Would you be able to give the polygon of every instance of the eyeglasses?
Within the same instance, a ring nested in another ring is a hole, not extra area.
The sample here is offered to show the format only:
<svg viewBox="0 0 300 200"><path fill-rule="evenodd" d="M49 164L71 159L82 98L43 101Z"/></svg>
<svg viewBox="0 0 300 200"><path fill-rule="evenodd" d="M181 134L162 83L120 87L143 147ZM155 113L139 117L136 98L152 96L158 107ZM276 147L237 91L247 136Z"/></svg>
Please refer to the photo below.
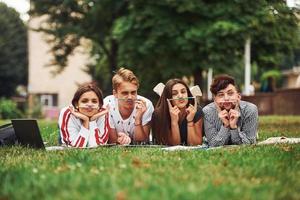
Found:
<svg viewBox="0 0 300 200"><path fill-rule="evenodd" d="M219 98L225 98L227 94L227 97L231 98L232 97L237 93L234 91L230 91L228 92L224 93L226 92L220 92L216 94L216 97Z"/></svg>

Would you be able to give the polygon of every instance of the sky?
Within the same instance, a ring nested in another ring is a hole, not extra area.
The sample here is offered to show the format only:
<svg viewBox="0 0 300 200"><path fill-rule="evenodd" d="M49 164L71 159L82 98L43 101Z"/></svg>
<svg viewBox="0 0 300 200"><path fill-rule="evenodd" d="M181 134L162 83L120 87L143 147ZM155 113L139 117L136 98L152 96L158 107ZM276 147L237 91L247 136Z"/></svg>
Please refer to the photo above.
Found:
<svg viewBox="0 0 300 200"><path fill-rule="evenodd" d="M21 19L25 21L27 21L29 19L29 15L27 14L27 10L28 11L30 6L29 1L30 0L0 0L0 2L4 2L5 3L10 7L12 7L16 9L20 14Z"/></svg>

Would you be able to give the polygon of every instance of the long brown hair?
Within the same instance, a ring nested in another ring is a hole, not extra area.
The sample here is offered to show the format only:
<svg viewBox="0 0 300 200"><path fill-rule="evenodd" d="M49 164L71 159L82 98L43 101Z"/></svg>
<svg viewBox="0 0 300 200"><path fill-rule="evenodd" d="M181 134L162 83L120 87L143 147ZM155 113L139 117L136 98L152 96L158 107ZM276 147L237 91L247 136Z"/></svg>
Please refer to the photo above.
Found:
<svg viewBox="0 0 300 200"><path fill-rule="evenodd" d="M186 83L180 79L172 79L168 80L165 86L160 98L156 104L152 119L152 130L153 138L155 143L160 144L168 145L171 132L171 119L168 106L167 99L171 99L172 97L172 89L174 85L179 83L185 86L187 90L188 96L188 97L192 97L192 95ZM194 99L189 99L187 105L191 104L194 105Z"/></svg>

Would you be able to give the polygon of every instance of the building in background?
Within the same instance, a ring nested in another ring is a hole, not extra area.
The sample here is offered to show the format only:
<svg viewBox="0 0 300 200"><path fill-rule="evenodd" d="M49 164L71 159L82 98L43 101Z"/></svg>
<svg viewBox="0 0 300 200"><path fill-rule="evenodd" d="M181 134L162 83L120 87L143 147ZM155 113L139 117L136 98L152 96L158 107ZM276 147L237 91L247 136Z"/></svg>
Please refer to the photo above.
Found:
<svg viewBox="0 0 300 200"><path fill-rule="evenodd" d="M288 7L297 8L299 9L300 7L300 0L286 0L287 5Z"/></svg>
<svg viewBox="0 0 300 200"><path fill-rule="evenodd" d="M300 66L296 66L298 67L293 67L292 69L284 70L282 71L283 79L283 88L300 88Z"/></svg>
<svg viewBox="0 0 300 200"><path fill-rule="evenodd" d="M55 66L47 67L53 57L50 51L50 45L45 41L46 35L41 32L37 32L31 29L34 28L38 28L42 20L38 18L34 18L29 20L28 24L29 28L28 36L29 54L29 69L28 88L29 110L35 110L39 106L42 112L46 118L57 118L61 108L70 104L73 95L80 84L91 81L91 77L83 71L86 65L91 61L85 49L87 48L81 47L76 49L74 55L70 56L69 59L68 65L63 72L54 76L53 73Z"/></svg>

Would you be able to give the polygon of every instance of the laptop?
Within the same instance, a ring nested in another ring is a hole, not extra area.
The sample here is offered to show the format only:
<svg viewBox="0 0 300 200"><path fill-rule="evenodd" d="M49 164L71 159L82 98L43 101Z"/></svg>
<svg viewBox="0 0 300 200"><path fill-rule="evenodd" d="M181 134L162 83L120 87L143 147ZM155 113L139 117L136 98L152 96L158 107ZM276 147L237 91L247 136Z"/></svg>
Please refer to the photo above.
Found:
<svg viewBox="0 0 300 200"><path fill-rule="evenodd" d="M11 120L14 130L15 130L15 134L18 140L18 143L23 146L39 149L45 149L45 148L40 132L37 121L34 119L13 119Z"/></svg>
<svg viewBox="0 0 300 200"><path fill-rule="evenodd" d="M11 121L19 144L26 147L29 147L37 149L44 149L48 151L58 150L73 149L66 146L51 146L45 147L42 139L38 125L37 120L33 119L12 119ZM104 145L107 146L112 146L110 145Z"/></svg>
<svg viewBox="0 0 300 200"><path fill-rule="evenodd" d="M57 150L72 149L65 146L55 146L45 147L42 139L38 125L37 120L33 119L12 119L11 121L19 144L23 146L28 147L39 149L45 149L49 151L53 150ZM158 145L125 145L107 144L105 145L101 145L97 147L88 147L85 149L92 149L100 147L115 147L113 146L122 147L136 147L155 148L159 148L164 147L166 146Z"/></svg>

